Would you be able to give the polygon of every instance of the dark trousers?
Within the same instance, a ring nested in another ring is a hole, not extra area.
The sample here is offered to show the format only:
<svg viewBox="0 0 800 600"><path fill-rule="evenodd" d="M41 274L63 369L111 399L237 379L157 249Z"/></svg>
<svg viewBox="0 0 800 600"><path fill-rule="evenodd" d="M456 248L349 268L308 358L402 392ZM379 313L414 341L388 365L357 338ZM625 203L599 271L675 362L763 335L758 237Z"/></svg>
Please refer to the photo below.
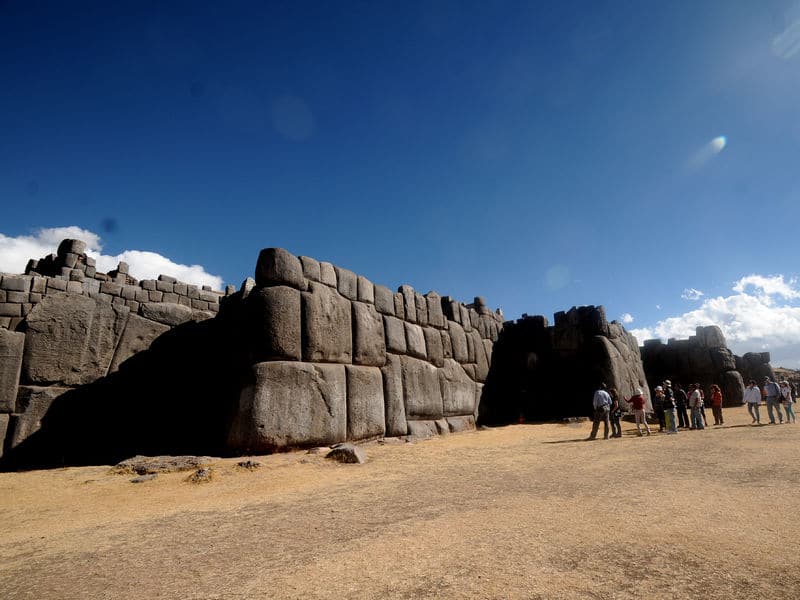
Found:
<svg viewBox="0 0 800 600"><path fill-rule="evenodd" d="M608 406L594 410L593 424L590 436L590 439L595 439L598 432L600 422L603 421L604 425L604 439L609 439L610 413Z"/></svg>
<svg viewBox="0 0 800 600"><path fill-rule="evenodd" d="M679 427L684 428L690 427L690 423L689 418L686 407L680 404L677 408L677 412Z"/></svg>
<svg viewBox="0 0 800 600"><path fill-rule="evenodd" d="M722 410L721 406L712 406L712 410L715 422L715 425L722 425L723 423Z"/></svg>

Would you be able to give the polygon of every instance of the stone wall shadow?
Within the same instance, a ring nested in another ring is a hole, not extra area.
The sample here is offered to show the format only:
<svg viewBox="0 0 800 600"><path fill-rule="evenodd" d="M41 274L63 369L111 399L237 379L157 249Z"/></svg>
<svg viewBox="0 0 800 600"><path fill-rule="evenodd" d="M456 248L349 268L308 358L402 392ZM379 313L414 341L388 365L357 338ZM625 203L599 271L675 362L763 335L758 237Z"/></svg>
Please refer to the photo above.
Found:
<svg viewBox="0 0 800 600"><path fill-rule="evenodd" d="M97 464L113 464L133 455L190 454L224 455L227 427L237 406L245 362L241 356L243 329L232 311L207 321L183 323L158 337L147 350L140 352L121 364L118 371L87 385L72 389L56 398L41 421L41 428L17 446L6 450L0 462L0 470L14 470Z"/></svg>

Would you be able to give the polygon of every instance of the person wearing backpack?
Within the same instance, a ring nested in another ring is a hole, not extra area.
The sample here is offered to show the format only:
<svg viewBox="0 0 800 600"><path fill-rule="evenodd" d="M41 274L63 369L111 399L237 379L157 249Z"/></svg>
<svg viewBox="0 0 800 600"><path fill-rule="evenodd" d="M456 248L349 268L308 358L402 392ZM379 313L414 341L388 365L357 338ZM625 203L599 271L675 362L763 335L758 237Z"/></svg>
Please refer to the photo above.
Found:
<svg viewBox="0 0 800 600"><path fill-rule="evenodd" d="M780 423L783 424L783 415L780 408L780 400L782 396L778 384L770 380L770 377L764 377L764 388L766 395L767 410L770 422L770 424L775 424L775 420L774 411L776 411Z"/></svg>

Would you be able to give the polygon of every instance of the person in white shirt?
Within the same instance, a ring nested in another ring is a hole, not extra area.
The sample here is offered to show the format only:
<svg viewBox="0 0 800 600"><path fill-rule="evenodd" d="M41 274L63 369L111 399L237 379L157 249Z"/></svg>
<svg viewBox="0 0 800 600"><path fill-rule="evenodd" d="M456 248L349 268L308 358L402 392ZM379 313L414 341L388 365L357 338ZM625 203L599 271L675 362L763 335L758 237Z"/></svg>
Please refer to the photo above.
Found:
<svg viewBox="0 0 800 600"><path fill-rule="evenodd" d="M704 429L704 424L701 411L703 406L702 396L698 384L692 384L689 389L689 398L688 400L691 411L692 429Z"/></svg>
<svg viewBox="0 0 800 600"><path fill-rule="evenodd" d="M593 402L594 415L591 433L588 440L595 440L601 419L604 424L604 439L609 439L610 415L610 411L612 404L612 400L610 395L607 391L606 384L602 383L599 389L594 393Z"/></svg>
<svg viewBox="0 0 800 600"><path fill-rule="evenodd" d="M747 387L745 389L743 398L745 403L747 404L748 411L752 419L752 424L760 424L760 419L759 408L762 398L761 391L756 385L754 380L750 380Z"/></svg>

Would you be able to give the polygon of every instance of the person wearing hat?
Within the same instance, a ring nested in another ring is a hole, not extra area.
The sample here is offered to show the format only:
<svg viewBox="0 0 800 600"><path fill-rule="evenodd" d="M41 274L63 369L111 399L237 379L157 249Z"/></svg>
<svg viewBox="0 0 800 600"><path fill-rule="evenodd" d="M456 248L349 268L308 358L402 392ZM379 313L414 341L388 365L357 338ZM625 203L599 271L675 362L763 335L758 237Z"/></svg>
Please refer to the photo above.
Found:
<svg viewBox="0 0 800 600"><path fill-rule="evenodd" d="M643 424L646 430L647 436L652 435L646 419L645 410L646 401L641 388L637 388L633 396L628 401L633 408L634 416L639 437L643 435L641 425Z"/></svg>
<svg viewBox="0 0 800 600"><path fill-rule="evenodd" d="M783 424L783 416L780 407L780 403L781 393L778 384L770 380L769 376L765 376L763 382L763 386L766 393L766 398L767 410L770 422L770 424L775 424L775 420L774 411L776 411L780 423Z"/></svg>
<svg viewBox="0 0 800 600"><path fill-rule="evenodd" d="M688 401L691 412L692 425L692 429L699 430L704 429L704 420L701 413L703 402L699 384L691 384L689 390L689 397Z"/></svg>
<svg viewBox="0 0 800 600"><path fill-rule="evenodd" d="M662 432L666 430L664 406L664 400L665 396L663 387L659 385L654 388L653 403L654 411L659 421L659 431Z"/></svg>
<svg viewBox="0 0 800 600"><path fill-rule="evenodd" d="M792 422L796 423L796 417L793 409L793 405L792 391L789 383L785 378L780 381L780 388L782 397L781 402L784 406L787 424Z"/></svg>

